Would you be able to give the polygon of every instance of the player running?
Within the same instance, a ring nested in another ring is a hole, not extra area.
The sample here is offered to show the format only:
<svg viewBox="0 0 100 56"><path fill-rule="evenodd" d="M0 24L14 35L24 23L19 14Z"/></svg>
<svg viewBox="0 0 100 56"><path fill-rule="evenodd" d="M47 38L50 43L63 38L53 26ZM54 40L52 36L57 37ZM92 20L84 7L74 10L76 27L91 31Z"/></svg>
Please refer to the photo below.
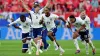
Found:
<svg viewBox="0 0 100 56"><path fill-rule="evenodd" d="M40 24L42 24L46 26L48 33L47 34L50 39L54 44L54 46L57 48L54 50L58 50L59 49L61 53L60 54L61 56L64 52L64 51L61 46L57 43L55 36L55 34L57 30L56 26L54 21L57 19L60 19L64 21L62 18L54 14L50 13L50 8L45 8L44 11L45 14L42 15L42 21L41 19Z"/></svg>
<svg viewBox="0 0 100 56"><path fill-rule="evenodd" d="M21 0L22 4L24 8L24 10L25 8L27 12L30 13L32 20L32 25L31 25L33 29L33 32L34 40L36 44L37 49L36 54L37 55L39 55L40 46L42 41L41 37L42 39L42 32L41 34L43 26L39 24L40 21L42 17L42 15L44 8L49 6L50 2L50 0L48 0L48 1L45 7L40 10L40 5L38 4L34 5L35 12L34 10L34 12L28 9L23 0Z"/></svg>
<svg viewBox="0 0 100 56"><path fill-rule="evenodd" d="M82 39L83 42L85 39L86 43L86 53L89 54L88 50L89 48L88 47L88 43L92 49L93 56L95 53L95 48L91 40L90 39L89 30L90 32L90 26L91 22L90 19L86 14L85 10L84 9L80 11L80 16L79 17L84 21L86 26L86 30L88 33L87 37L84 37ZM85 32L86 31L82 32L85 33ZM85 34L83 35L85 36Z"/></svg>
<svg viewBox="0 0 100 56"><path fill-rule="evenodd" d="M81 39L81 40L86 42L87 44L89 39L88 38L88 37L89 32L86 28L85 20L84 22L80 17L76 17L75 19L74 15L72 15L70 16L69 17L66 23L67 27L71 28L71 25L74 25L75 27L75 32L73 32L73 39L76 39L79 35ZM77 41L75 42L74 43L77 49L77 52L75 53L79 53L80 51ZM86 47L87 47L87 46L86 45Z"/></svg>
<svg viewBox="0 0 100 56"><path fill-rule="evenodd" d="M30 41L31 37L29 35L30 30L31 20L27 17L26 17L23 15L21 15L20 18L19 18L13 22L12 22L7 26L9 26L13 25L15 28L22 29L22 40L23 44L22 53L27 53L25 52L29 49L30 52L31 50L31 42ZM15 24L20 24L20 26L16 26Z"/></svg>

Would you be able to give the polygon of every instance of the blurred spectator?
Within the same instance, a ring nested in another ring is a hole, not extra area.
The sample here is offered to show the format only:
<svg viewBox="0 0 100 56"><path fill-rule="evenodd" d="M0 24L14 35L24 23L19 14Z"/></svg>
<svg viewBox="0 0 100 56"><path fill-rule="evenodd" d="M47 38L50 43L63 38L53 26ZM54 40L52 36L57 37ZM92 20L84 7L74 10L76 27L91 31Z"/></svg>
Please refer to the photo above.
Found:
<svg viewBox="0 0 100 56"><path fill-rule="evenodd" d="M97 8L99 4L98 1L99 0L92 0L91 5L92 3L92 6Z"/></svg>
<svg viewBox="0 0 100 56"><path fill-rule="evenodd" d="M85 0L84 3L84 7L87 12L91 11L92 7L92 6L89 0Z"/></svg>
<svg viewBox="0 0 100 56"><path fill-rule="evenodd" d="M100 8L99 4L100 6L100 0L51 0L51 6L50 4L52 12L56 12L62 14L66 12L77 12L81 9L84 9L85 8L87 12L93 11L97 12L95 11L99 11L99 6ZM27 12L23 9L22 4L20 1L21 0L0 0L0 12L7 11L11 12L9 11L16 12ZM36 1L38 1L40 3L41 7L44 7L46 5L47 1L47 0L24 0L26 5L28 5L29 9L32 9L33 3Z"/></svg>
<svg viewBox="0 0 100 56"><path fill-rule="evenodd" d="M97 9L97 10L100 14L100 4Z"/></svg>

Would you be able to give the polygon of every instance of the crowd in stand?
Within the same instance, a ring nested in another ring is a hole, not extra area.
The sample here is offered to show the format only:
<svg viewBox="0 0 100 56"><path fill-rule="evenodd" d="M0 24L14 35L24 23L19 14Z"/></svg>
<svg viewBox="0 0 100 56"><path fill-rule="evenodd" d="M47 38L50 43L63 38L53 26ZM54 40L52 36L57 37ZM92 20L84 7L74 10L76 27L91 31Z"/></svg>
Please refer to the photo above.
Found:
<svg viewBox="0 0 100 56"><path fill-rule="evenodd" d="M70 12L79 12L79 10L84 8L84 10L85 8L87 12L100 12L100 0L50 0L52 1L50 7L51 5L51 11L56 13L57 12L61 13ZM5 12L27 12L23 9L22 4L20 1L20 0L0 0L0 13ZM38 1L42 7L44 7L47 1L48 0L24 0L26 4L27 6L28 4L29 9L32 9L33 3L36 1Z"/></svg>

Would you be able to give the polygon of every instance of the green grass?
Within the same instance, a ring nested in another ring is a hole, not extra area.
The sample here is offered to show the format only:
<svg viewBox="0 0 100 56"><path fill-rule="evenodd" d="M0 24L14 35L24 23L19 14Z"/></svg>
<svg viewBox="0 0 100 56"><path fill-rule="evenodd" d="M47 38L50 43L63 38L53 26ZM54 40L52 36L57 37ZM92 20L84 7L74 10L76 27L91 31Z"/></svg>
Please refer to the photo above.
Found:
<svg viewBox="0 0 100 56"><path fill-rule="evenodd" d="M30 55L26 53L27 54L23 54L21 51L22 44L21 40L0 40L0 44L1 42L0 47L0 56L36 56L35 53L34 53ZM86 56L85 49L84 45L79 41L79 45L81 49L81 53L79 54L75 54L75 50L77 50L75 48L72 40L60 40L57 42L59 42L61 46L65 49L65 52L63 56ZM59 53L59 51L55 51L54 48L54 47L51 41L48 41L51 45L47 52L45 51L41 54L39 55L42 56L59 56L60 51ZM100 41L93 41L94 44L96 48L96 55L94 56L100 56ZM90 47L89 52L90 54L87 56L93 56L92 53L92 51Z"/></svg>

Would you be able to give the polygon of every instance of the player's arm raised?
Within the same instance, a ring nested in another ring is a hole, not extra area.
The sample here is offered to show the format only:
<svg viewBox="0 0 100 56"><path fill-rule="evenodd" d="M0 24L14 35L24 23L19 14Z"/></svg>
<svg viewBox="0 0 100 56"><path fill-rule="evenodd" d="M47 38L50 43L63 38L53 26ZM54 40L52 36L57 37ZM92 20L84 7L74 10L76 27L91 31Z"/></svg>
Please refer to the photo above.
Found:
<svg viewBox="0 0 100 56"><path fill-rule="evenodd" d="M8 27L17 23L17 21L13 21L15 22L11 22L11 23L7 25Z"/></svg>
<svg viewBox="0 0 100 56"><path fill-rule="evenodd" d="M30 10L29 10L27 5L25 4L23 0L20 0L22 3L23 8L29 13L30 13Z"/></svg>
<svg viewBox="0 0 100 56"><path fill-rule="evenodd" d="M14 27L18 29L21 29L21 27L20 27L15 24L13 24Z"/></svg>
<svg viewBox="0 0 100 56"><path fill-rule="evenodd" d="M48 0L47 3L44 8L46 7L50 7L50 4L51 0Z"/></svg>

